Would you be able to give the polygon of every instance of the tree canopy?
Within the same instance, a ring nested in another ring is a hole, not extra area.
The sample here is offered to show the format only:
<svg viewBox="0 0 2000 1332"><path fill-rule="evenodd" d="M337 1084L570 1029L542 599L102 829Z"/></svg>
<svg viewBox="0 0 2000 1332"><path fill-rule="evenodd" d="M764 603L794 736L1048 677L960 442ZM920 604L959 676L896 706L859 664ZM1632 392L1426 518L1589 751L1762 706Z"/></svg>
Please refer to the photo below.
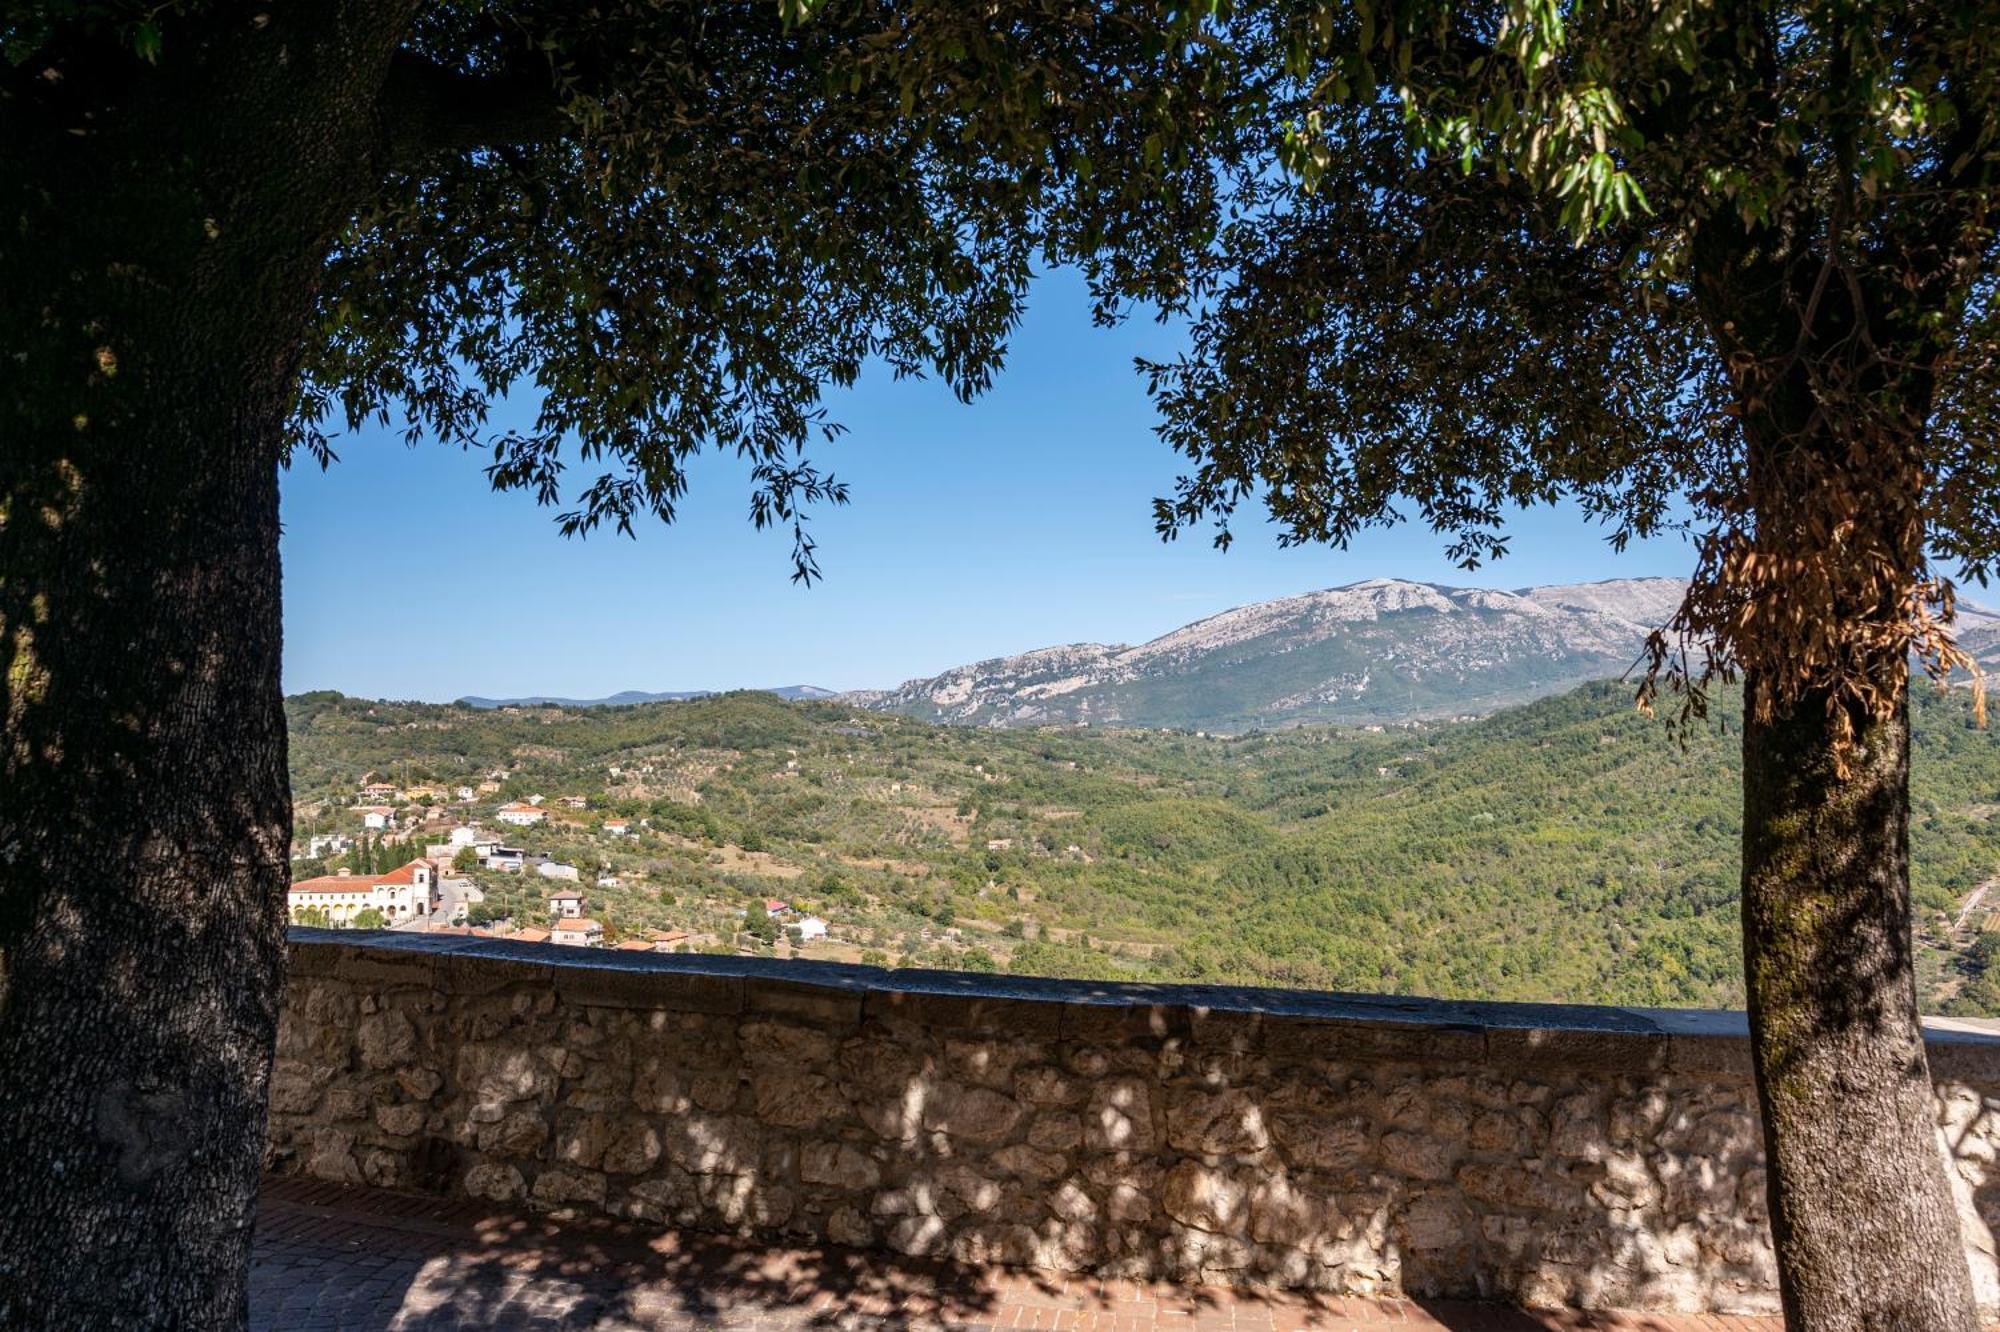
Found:
<svg viewBox="0 0 2000 1332"><path fill-rule="evenodd" d="M1194 464L1156 516L1165 535L1214 520L1226 544L1230 514L1258 496L1290 540L1344 542L1364 528L1418 516L1469 566L1504 553L1509 509L1566 496L1608 524L1614 543L1680 525L1700 540L1700 570L1676 640L1660 639L1657 663L1676 675L1692 642L1710 654L1694 671L1757 664L1788 690L1866 695L1876 666L1917 648L1938 671L1962 662L1935 626L1952 590L1928 571L1931 559L1983 582L1996 553L1994 226L1997 55L1990 6L1689 3L1363 3L1242 6L1223 21L1250 105L1234 122L1270 149L1231 179L1232 221L1203 255L1189 352L1147 368L1168 441Z"/></svg>
<svg viewBox="0 0 2000 1332"><path fill-rule="evenodd" d="M1160 208L1161 143L1204 75L1151 5L1016 0L977 9L946 3L838 5L803 21L767 0L697 6L637 0L583 11L564 5L427 6L392 72L394 172L342 237L329 265L305 372L297 445L328 460L328 426L402 422L415 435L492 449L491 479L561 506L565 532L675 515L692 454L711 447L748 460L754 522L791 528L798 577L816 572L804 507L845 500L846 488L805 450L841 428L818 405L824 387L850 383L869 361L900 375L935 374L965 398L991 382L1035 265L1113 236L1148 283L1172 280L1183 222L1211 210L1210 178L1183 154L1184 207ZM489 431L488 405L499 396L531 387L538 405L528 428Z"/></svg>

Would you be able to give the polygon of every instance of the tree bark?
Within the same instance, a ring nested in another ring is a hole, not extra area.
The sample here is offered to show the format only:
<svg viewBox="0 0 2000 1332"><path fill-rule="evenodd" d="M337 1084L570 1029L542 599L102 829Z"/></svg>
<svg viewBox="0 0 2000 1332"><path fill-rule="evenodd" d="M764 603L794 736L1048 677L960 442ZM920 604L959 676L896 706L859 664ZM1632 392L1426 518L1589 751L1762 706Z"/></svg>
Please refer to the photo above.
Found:
<svg viewBox="0 0 2000 1332"><path fill-rule="evenodd" d="M1856 715L1856 746L1843 777L1836 759L1836 727L1824 698L1811 698L1763 723L1755 720L1757 692L1768 684L1752 677L1744 736L1744 840L1742 911L1750 1017L1766 1144L1772 1224L1788 1327L1816 1332L1973 1332L1977 1325L1970 1278L1939 1144L1936 1106L1922 1038L1914 978L1908 871L1909 734L1905 672L1893 716L1883 722Z"/></svg>
<svg viewBox="0 0 2000 1332"><path fill-rule="evenodd" d="M242 1327L268 1077L282 992L290 814L281 678L278 470L318 271L366 185L381 133L372 108L409 6L353 3L211 7L174 25L157 67L82 44L52 77L16 83L0 106L0 669L0 1231L0 1326L15 1329Z"/></svg>

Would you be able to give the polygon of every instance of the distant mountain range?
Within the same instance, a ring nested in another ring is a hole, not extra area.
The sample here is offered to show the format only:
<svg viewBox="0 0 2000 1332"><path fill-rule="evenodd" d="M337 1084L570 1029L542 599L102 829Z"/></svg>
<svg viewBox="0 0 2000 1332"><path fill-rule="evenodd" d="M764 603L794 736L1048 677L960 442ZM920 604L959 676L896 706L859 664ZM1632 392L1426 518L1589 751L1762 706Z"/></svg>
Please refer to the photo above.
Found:
<svg viewBox="0 0 2000 1332"><path fill-rule="evenodd" d="M582 708L678 701L708 697L720 691L680 691L650 692L630 690L601 698L581 699L539 695L496 699L477 696L465 696L456 700L459 704L480 709L529 706ZM792 701L829 699L836 696L835 691L808 685L791 685L758 690Z"/></svg>
<svg viewBox="0 0 2000 1332"><path fill-rule="evenodd" d="M1483 713L1627 670L1637 657L1648 631L1673 615L1685 586L1675 579L1638 579L1504 591L1378 579L1227 610L1140 645L1073 644L979 662L887 690L843 694L844 701L932 720L995 726L1072 723L1243 729L1319 721L1382 723Z"/></svg>
<svg viewBox="0 0 2000 1332"><path fill-rule="evenodd" d="M1686 587L1680 579L1647 577L1497 591L1380 578L1226 610L1139 645L1084 643L1049 647L961 666L890 689L837 693L808 685L764 690L793 701L835 698L850 705L938 722L999 727L1079 723L1235 731L1317 722L1367 725L1481 715L1626 672L1639 660L1647 635L1674 615ZM1957 628L1960 643L1990 670L2000 670L2000 614L1961 600ZM466 697L458 701L474 707L622 705L706 697L707 691L626 692L599 699Z"/></svg>

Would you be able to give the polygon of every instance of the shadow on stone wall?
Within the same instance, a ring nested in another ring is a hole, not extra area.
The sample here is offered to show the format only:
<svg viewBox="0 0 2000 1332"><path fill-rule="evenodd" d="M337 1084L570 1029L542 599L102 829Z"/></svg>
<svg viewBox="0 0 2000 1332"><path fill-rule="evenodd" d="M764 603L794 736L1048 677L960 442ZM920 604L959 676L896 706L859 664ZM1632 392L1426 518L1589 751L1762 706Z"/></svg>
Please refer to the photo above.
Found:
<svg viewBox="0 0 2000 1332"><path fill-rule="evenodd" d="M521 947L342 946L301 931L272 1097L272 1167L330 1179L427 1190L556 1213L1047 1271L1374 1295L1505 1298L1529 1304L1752 1312L1776 1309L1755 1107L1740 1030L1728 1017L1003 980L707 959L556 957ZM1991 1226L1995 1080L1951 1082L1941 1104L1983 1301L1996 1299ZM1993 1053L1975 1044L1956 1064L1982 1076Z"/></svg>

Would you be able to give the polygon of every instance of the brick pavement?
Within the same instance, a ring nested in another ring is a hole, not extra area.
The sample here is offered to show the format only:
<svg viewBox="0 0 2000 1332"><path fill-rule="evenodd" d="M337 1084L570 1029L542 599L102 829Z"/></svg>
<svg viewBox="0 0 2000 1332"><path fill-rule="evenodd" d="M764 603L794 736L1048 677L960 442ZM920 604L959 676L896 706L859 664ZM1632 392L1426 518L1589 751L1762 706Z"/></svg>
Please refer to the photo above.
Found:
<svg viewBox="0 0 2000 1332"><path fill-rule="evenodd" d="M1211 1287L1171 1287L905 1260L838 1248L788 1248L594 1223L560 1223L490 1207L293 1179L273 1179L262 1195L251 1281L252 1328L264 1332L436 1332L489 1328L608 1332L902 1332L914 1329L1030 1329L1039 1332L1339 1332L1396 1328L1410 1332L1776 1332L1777 1319L1625 1313L1527 1312L1494 1305L1354 1299Z"/></svg>

